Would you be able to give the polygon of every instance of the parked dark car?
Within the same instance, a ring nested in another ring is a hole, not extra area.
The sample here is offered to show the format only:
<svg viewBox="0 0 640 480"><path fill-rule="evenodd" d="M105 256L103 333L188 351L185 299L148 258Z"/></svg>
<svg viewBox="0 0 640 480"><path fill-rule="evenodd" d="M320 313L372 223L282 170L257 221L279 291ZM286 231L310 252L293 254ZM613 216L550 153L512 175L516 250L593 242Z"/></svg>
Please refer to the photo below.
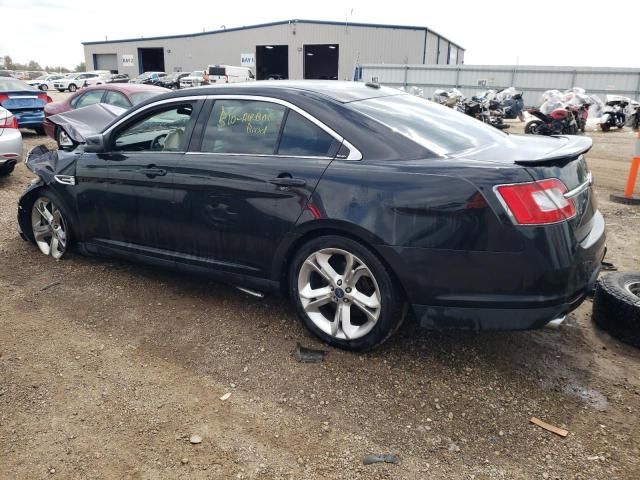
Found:
<svg viewBox="0 0 640 480"><path fill-rule="evenodd" d="M189 76L189 72L176 72L166 75L168 76L158 78L156 85L166 88L174 90L180 88L180 80L185 77Z"/></svg>
<svg viewBox="0 0 640 480"><path fill-rule="evenodd" d="M139 84L153 85L157 85L159 81L167 76L168 74L164 72L145 72L140 75L130 80L130 83Z"/></svg>
<svg viewBox="0 0 640 480"><path fill-rule="evenodd" d="M113 74L105 83L109 84L116 83L129 83L130 79L128 74Z"/></svg>
<svg viewBox="0 0 640 480"><path fill-rule="evenodd" d="M44 107L53 100L48 95L29 85L24 81L13 78L4 77L0 77L0 106L11 112L16 118L20 128L28 128L33 129L39 134L44 134Z"/></svg>
<svg viewBox="0 0 640 480"><path fill-rule="evenodd" d="M71 152L38 149L30 154L26 165L41 178L20 197L18 219L23 237L37 244L42 252L59 259L73 243L84 254L114 256L210 275L256 294L272 289L288 294L304 324L321 339L338 347L356 350L371 348L386 340L400 325L407 310L424 328L521 329L538 328L576 308L592 289L605 251L605 225L592 193L592 179L583 155L592 147L590 138L508 135L458 112L397 90L351 82L278 81L237 84L179 91L150 99L116 119Z"/></svg>
<svg viewBox="0 0 640 480"><path fill-rule="evenodd" d="M163 88L151 85L123 84L116 83L92 86L84 88L71 95L62 101L49 104L44 110L45 118L44 125L44 129L47 135L56 140L60 145L60 131L56 129L54 124L49 121L48 117L65 112L97 103L104 103L127 109L144 101L154 96L168 92Z"/></svg>

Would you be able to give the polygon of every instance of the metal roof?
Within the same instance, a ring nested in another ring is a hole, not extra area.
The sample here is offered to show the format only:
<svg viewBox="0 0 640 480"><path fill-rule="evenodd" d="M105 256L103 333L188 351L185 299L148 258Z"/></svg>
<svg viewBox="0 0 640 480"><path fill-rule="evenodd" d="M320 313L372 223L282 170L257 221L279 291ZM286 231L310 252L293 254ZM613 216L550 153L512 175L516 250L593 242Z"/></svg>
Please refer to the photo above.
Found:
<svg viewBox="0 0 640 480"><path fill-rule="evenodd" d="M378 24L329 21L298 19L286 20L240 27L199 32L188 34L133 38L113 40L97 41L82 42L83 45L97 45L151 40L158 40L188 38L202 36L267 27L292 24L309 24L356 27L382 28L391 29L416 30L430 32L440 37L461 50L466 50L428 27L417 26Z"/></svg>

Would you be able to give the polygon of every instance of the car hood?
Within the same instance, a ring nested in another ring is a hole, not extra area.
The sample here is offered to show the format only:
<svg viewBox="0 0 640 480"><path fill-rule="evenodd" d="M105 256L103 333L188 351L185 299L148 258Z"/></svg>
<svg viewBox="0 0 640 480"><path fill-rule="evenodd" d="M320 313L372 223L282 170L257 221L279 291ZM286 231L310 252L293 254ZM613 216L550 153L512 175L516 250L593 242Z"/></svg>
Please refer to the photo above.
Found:
<svg viewBox="0 0 640 480"><path fill-rule="evenodd" d="M504 141L494 143L478 148L463 152L452 156L485 161L503 163L513 163L521 165L530 165L547 163L562 159L576 157L589 151L592 146L592 138L571 135L559 136L545 136L512 134L505 136Z"/></svg>
<svg viewBox="0 0 640 480"><path fill-rule="evenodd" d="M98 103L89 106L50 116L48 120L62 128L72 140L78 143L84 143L87 136L99 133L116 118L128 110L108 104Z"/></svg>

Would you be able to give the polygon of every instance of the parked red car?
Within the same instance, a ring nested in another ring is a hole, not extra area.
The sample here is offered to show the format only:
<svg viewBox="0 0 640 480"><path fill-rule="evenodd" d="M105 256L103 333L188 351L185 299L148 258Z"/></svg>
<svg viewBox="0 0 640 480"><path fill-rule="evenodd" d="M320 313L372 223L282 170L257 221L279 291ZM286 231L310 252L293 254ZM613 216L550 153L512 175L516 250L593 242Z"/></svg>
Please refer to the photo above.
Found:
<svg viewBox="0 0 640 480"><path fill-rule="evenodd" d="M103 84L83 88L71 95L64 101L47 104L44 110L45 117L44 126L46 134L60 143L56 126L47 117L65 112L97 103L104 103L127 109L140 103L149 98L164 93L172 91L158 86L139 84Z"/></svg>

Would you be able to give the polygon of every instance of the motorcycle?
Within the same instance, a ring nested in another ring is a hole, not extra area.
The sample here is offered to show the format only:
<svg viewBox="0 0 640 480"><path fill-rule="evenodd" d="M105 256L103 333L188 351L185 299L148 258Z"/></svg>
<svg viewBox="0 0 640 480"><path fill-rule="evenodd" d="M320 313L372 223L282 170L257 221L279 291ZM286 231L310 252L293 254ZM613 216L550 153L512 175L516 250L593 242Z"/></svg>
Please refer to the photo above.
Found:
<svg viewBox="0 0 640 480"><path fill-rule="evenodd" d="M578 129L574 114L565 108L559 108L554 110L547 115L542 112L537 108L531 108L526 111L537 118L537 120L532 120L525 125L524 134L553 135L567 134L572 135L576 134Z"/></svg>
<svg viewBox="0 0 640 480"><path fill-rule="evenodd" d="M513 119L517 118L523 122L525 121L524 112L524 102L522 93L513 87L509 87L501 91L497 92L496 98L501 104L504 114L504 118L509 119Z"/></svg>
<svg viewBox="0 0 640 480"><path fill-rule="evenodd" d="M636 131L640 130L640 103L636 102L631 102L633 103L631 107L633 113L629 114L628 123L631 128Z"/></svg>
<svg viewBox="0 0 640 480"><path fill-rule="evenodd" d="M600 121L600 127L603 132L608 132L613 127L620 129L622 129L626 122L626 117L625 110L629 103L627 99L612 98L606 102Z"/></svg>

